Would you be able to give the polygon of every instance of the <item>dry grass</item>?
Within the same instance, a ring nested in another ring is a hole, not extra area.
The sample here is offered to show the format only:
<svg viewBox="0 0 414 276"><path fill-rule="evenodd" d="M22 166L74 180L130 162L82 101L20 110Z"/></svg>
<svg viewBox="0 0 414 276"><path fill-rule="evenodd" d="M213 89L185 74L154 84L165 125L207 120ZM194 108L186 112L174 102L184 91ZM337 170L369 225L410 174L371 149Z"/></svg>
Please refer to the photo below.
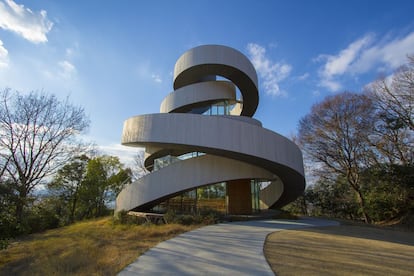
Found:
<svg viewBox="0 0 414 276"><path fill-rule="evenodd" d="M174 224L162 225L114 225L109 217L101 219L78 223L70 226L45 232L41 234L32 235L22 240L12 243L7 250L0 251L0 275L114 275L148 249L162 241L197 227L198 226L186 226Z"/></svg>
<svg viewBox="0 0 414 276"><path fill-rule="evenodd" d="M414 275L414 233L363 226L343 225L342 226L314 228L298 230L282 231L270 234L267 238L264 249L265 255L274 272L278 275L395 275Z"/></svg>

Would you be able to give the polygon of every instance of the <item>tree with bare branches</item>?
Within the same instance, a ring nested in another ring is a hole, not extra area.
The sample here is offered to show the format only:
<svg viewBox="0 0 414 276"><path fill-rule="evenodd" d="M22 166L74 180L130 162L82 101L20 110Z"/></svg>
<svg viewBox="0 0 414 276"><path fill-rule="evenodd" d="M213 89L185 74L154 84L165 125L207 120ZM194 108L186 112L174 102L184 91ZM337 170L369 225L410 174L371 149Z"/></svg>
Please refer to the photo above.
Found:
<svg viewBox="0 0 414 276"><path fill-rule="evenodd" d="M28 197L39 185L43 184L47 178L51 176L75 154L79 152L80 142L76 139L78 134L86 130L89 125L89 121L86 117L83 108L70 104L68 100L60 101L56 96L35 92L24 94L6 89L0 92L0 163L3 174L2 178L12 185L18 199L15 208L16 216L18 223L22 221L23 210Z"/></svg>
<svg viewBox="0 0 414 276"><path fill-rule="evenodd" d="M134 180L141 178L144 175L148 174L149 172L144 163L145 161L145 155L144 151L140 150L134 155L134 157L133 162L134 160L133 167L133 174Z"/></svg>
<svg viewBox="0 0 414 276"><path fill-rule="evenodd" d="M320 103L313 106L311 112L299 121L299 141L307 155L311 160L320 164L325 172L344 177L354 192L358 201L364 222L371 222L366 210L366 203L361 188L360 174L365 167L367 157L369 157L370 145L367 135L372 132L372 128L375 117L374 106L370 98L364 95L346 92L328 97Z"/></svg>
<svg viewBox="0 0 414 276"><path fill-rule="evenodd" d="M383 78L379 79L369 86L366 92L374 101L379 118L376 124L376 133L372 137L373 144L377 149L381 155L385 157L389 163L394 164L408 165L413 163L414 156L413 152L414 142L414 55L408 56L408 63L400 68L389 78Z"/></svg>
<svg viewBox="0 0 414 276"><path fill-rule="evenodd" d="M400 68L392 75L391 80L384 78L378 80L368 88L372 95L375 99L379 108L393 117L398 117L404 126L414 131L414 55L408 56L408 63Z"/></svg>

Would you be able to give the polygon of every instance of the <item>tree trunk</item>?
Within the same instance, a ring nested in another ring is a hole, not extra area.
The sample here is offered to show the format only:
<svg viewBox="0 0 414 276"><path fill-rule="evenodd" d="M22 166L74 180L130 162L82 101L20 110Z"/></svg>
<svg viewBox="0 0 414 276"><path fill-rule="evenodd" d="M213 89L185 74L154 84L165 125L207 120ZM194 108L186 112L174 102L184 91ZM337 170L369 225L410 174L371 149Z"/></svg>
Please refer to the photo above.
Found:
<svg viewBox="0 0 414 276"><path fill-rule="evenodd" d="M20 192L19 190L19 195L16 201L16 208L15 212L17 224L22 224L24 219L23 216L24 208L26 204L26 200L27 194L25 190L21 190Z"/></svg>
<svg viewBox="0 0 414 276"><path fill-rule="evenodd" d="M16 203L16 208L15 213L17 224L21 224L23 219L23 211L24 205L21 199L18 199Z"/></svg>
<svg viewBox="0 0 414 276"><path fill-rule="evenodd" d="M301 210L304 215L308 216L308 211L307 204L306 200L305 195L303 195L300 201L301 205L300 203L301 207Z"/></svg>
<svg viewBox="0 0 414 276"><path fill-rule="evenodd" d="M359 205L360 206L363 217L365 223L371 223L371 220L369 216L366 211L366 208L365 199L362 194L360 190L355 189L355 190L357 197Z"/></svg>
<svg viewBox="0 0 414 276"><path fill-rule="evenodd" d="M70 218L70 223L73 223L74 221L74 216L76 208L77 198L77 193L75 193L75 195L73 199L71 211Z"/></svg>

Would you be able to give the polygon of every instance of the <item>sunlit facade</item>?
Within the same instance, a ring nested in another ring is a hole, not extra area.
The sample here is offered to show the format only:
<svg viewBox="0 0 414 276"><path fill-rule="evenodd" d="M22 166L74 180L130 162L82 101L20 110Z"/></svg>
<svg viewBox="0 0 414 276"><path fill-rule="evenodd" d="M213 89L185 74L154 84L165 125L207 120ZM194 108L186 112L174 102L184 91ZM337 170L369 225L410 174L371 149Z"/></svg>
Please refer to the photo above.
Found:
<svg viewBox="0 0 414 276"><path fill-rule="evenodd" d="M229 198L228 197L226 187L226 182L210 185L203 187L197 188L166 200L157 205L150 210L152 212L166 213L170 211L183 214L187 213L192 214L207 213L211 212L220 213L224 215L230 214L228 207ZM254 213L260 212L260 191L263 183L256 180L251 180L251 212Z"/></svg>
<svg viewBox="0 0 414 276"><path fill-rule="evenodd" d="M116 210L133 210L149 212L166 212L170 210L182 213L190 213L208 211L216 211L225 214L249 214L270 208L278 208L294 200L303 192L305 185L302 154L298 147L288 139L263 127L259 121L252 118L257 108L259 97L257 74L252 64L243 54L229 47L217 45L204 45L189 50L178 59L174 69L174 91L168 94L161 104L160 113L135 116L125 121L123 130L122 145L145 148L145 167L151 172L125 187L117 197Z"/></svg>

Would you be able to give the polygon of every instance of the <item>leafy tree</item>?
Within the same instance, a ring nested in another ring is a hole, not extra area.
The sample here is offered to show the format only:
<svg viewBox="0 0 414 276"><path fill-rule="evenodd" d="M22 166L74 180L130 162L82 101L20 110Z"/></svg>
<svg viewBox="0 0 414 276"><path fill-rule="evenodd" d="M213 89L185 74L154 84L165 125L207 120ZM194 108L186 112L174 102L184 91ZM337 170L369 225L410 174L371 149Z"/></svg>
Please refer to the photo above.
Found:
<svg viewBox="0 0 414 276"><path fill-rule="evenodd" d="M384 164L383 165L373 166L364 171L362 175L362 181L365 183L363 191L367 200L368 211L371 218L375 221L386 221L400 218L414 210L414 169L413 165L406 165Z"/></svg>
<svg viewBox="0 0 414 276"><path fill-rule="evenodd" d="M372 128L374 121L374 106L370 98L365 95L355 94L349 92L345 92L337 95L327 97L323 102L314 105L310 113L300 120L298 139L304 150L311 160L322 165L324 170L329 173L344 177L349 185L355 193L360 207L362 216L365 222L369 222L370 218L366 210L366 203L361 188L360 174L366 165L370 150L370 144L366 136L372 133Z"/></svg>
<svg viewBox="0 0 414 276"><path fill-rule="evenodd" d="M129 168L124 168L122 164L117 157L109 156L100 156L89 160L87 166L85 177L82 183L79 193L80 217L95 217L105 215L107 212L107 205L115 200L116 195L120 192L124 185L130 180L132 173Z"/></svg>
<svg viewBox="0 0 414 276"><path fill-rule="evenodd" d="M327 178L320 178L315 185L307 187L304 195L309 206L310 214L318 216L327 216L348 219L358 219L358 205L350 187L347 182L343 177L339 177L334 180Z"/></svg>
<svg viewBox="0 0 414 276"><path fill-rule="evenodd" d="M68 219L67 223L72 223L75 219L75 213L79 197L79 191L83 182L85 178L87 165L89 160L89 158L85 155L75 157L75 158L69 163L59 169L54 179L48 186L49 190L59 197L61 201L62 201L69 206L68 215Z"/></svg>
<svg viewBox="0 0 414 276"><path fill-rule="evenodd" d="M44 197L46 198L36 199L30 206L30 212L27 213L27 219L28 233L33 233L55 228L62 226L61 217L58 210L56 210L56 203L53 197Z"/></svg>
<svg viewBox="0 0 414 276"><path fill-rule="evenodd" d="M15 214L15 208L14 208L17 196L11 188L10 184L6 182L0 181L0 249L7 247L7 240L15 236L16 232L16 223L17 225Z"/></svg>
<svg viewBox="0 0 414 276"><path fill-rule="evenodd" d="M293 214L300 215L308 215L308 203L306 191L305 192L305 193L294 201L283 207L283 209Z"/></svg>
<svg viewBox="0 0 414 276"><path fill-rule="evenodd" d="M71 158L78 148L79 143L75 139L77 134L85 130L90 123L86 118L83 108L72 105L67 100L59 101L55 96L42 93L31 92L24 95L18 92L11 93L10 88L0 92L0 163L4 178L17 196L15 204L15 215L18 223L22 223L24 207L28 204L27 199L34 189L43 183Z"/></svg>

